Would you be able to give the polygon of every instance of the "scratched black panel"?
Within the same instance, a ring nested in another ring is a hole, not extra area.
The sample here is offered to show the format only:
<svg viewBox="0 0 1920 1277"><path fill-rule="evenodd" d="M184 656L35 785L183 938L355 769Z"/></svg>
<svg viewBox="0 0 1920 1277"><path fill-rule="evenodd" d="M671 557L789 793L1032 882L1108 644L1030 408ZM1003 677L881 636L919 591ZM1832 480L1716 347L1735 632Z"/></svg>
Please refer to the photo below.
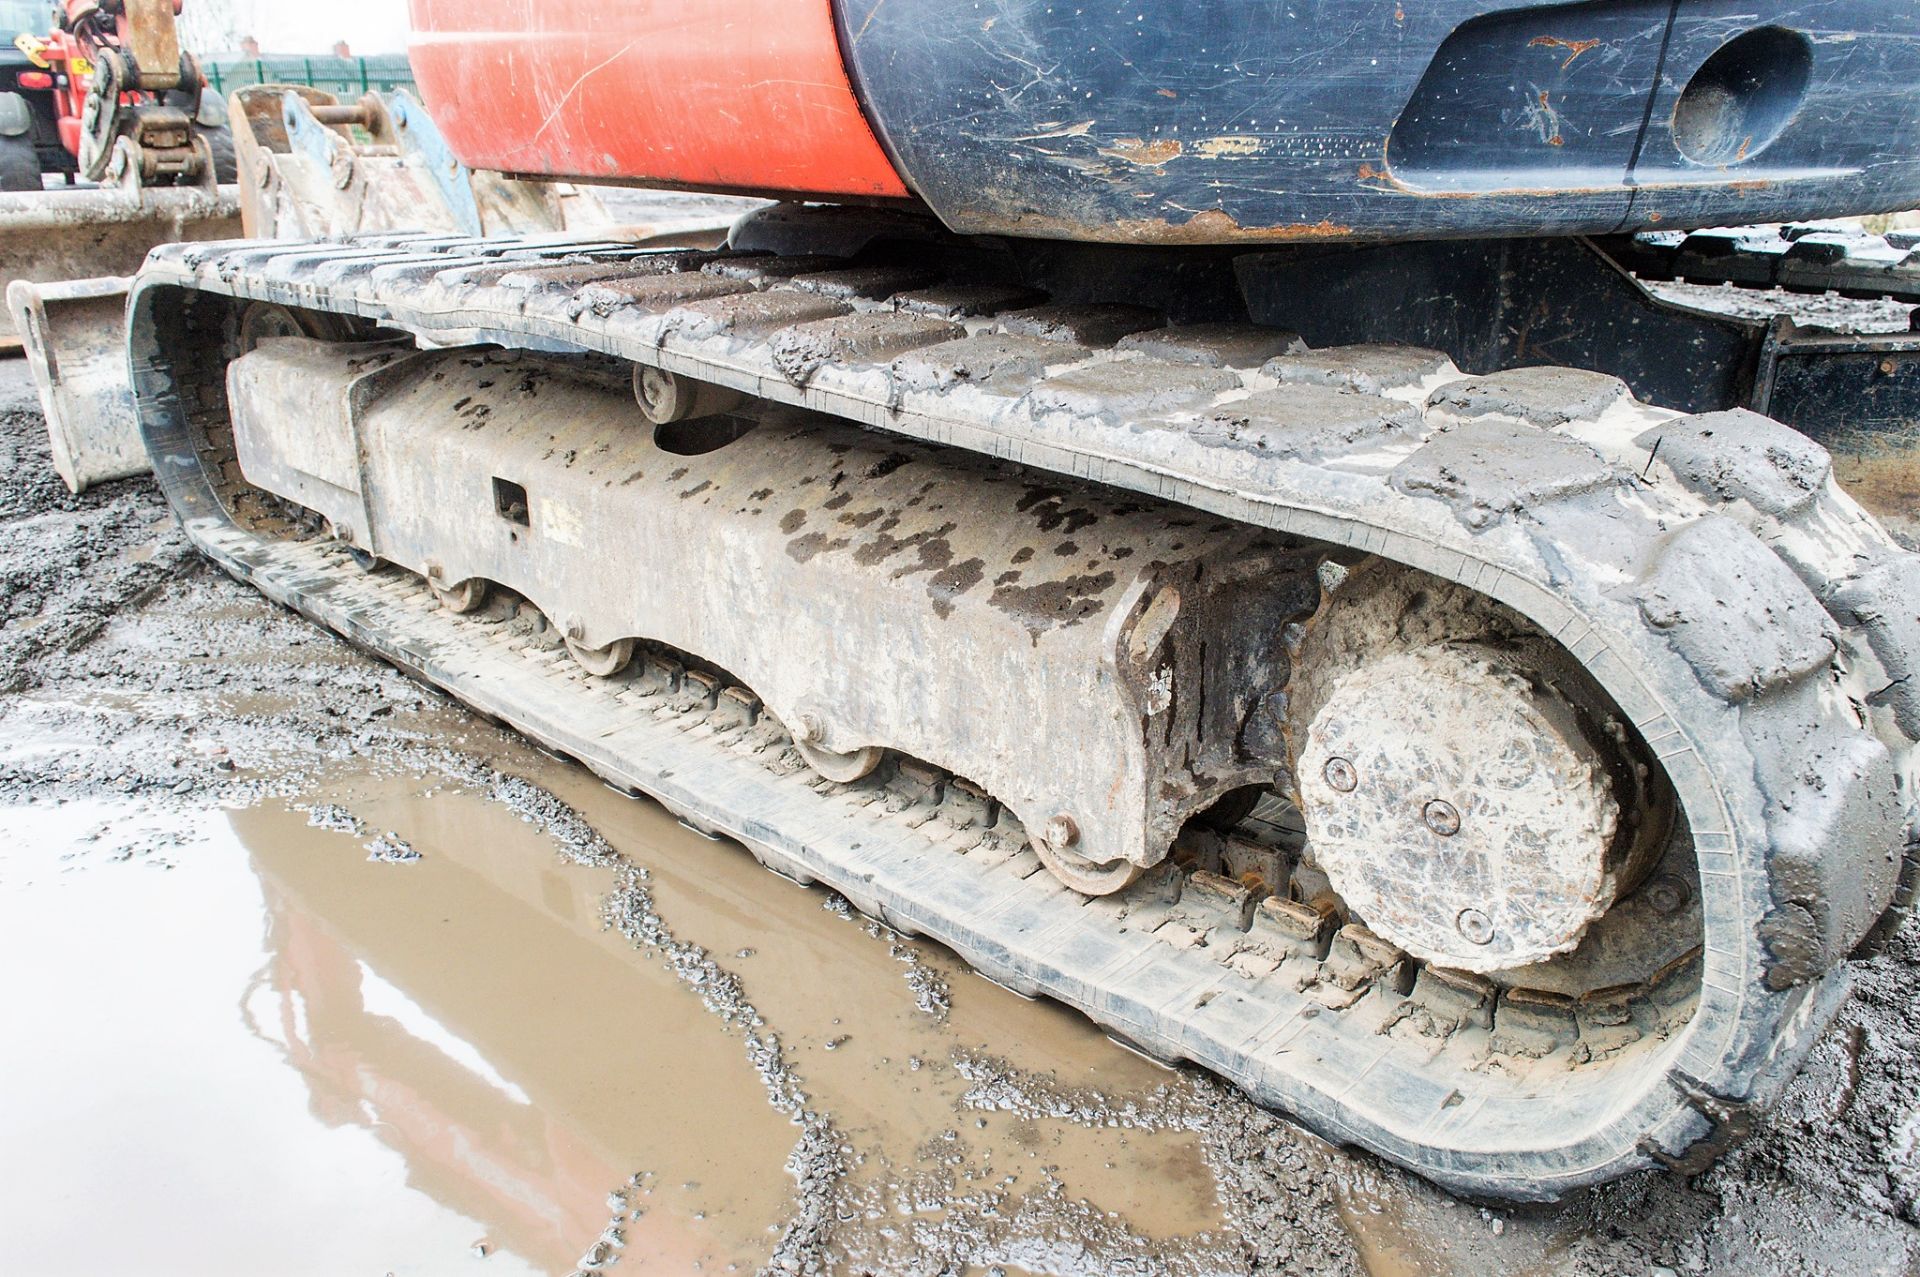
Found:
<svg viewBox="0 0 1920 1277"><path fill-rule="evenodd" d="M1630 171L1660 64L1672 6L1669 0L1610 1L1550 9L1531 8L1492 15L1463 24L1440 48L1389 137L1388 165L1395 180L1428 192L1621 187Z"/></svg>
<svg viewBox="0 0 1920 1277"><path fill-rule="evenodd" d="M1388 341L1445 350L1465 372L1480 374L1520 366L1547 364L1592 369L1621 377L1646 401L1688 411L1709 411L1748 404L1766 326L1758 322L1665 306L1578 239L1486 239L1471 242L1435 241L1385 245L1291 248L1244 254L1235 262L1249 312L1256 322L1289 327L1316 347Z"/></svg>
<svg viewBox="0 0 1920 1277"><path fill-rule="evenodd" d="M1763 401L1756 406L1809 435L1832 454L1836 476L1851 494L1884 522L1896 539L1907 548L1920 550L1920 335L1877 334L1857 337L1800 334L1783 344Z"/></svg>
<svg viewBox="0 0 1920 1277"><path fill-rule="evenodd" d="M1756 4L1730 0L1692 0L1681 7L1637 168L1634 225L1721 225L1787 220L1824 213L1902 210L1920 204L1920 9L1912 0L1872 4L1857 0ZM1769 146L1750 131L1745 157L1728 161L1723 176L1732 184L1730 197L1716 202L1717 217L1696 214L1699 167L1682 156L1673 137L1677 102L1703 64L1729 42L1768 24L1802 35L1810 56L1810 80L1792 120ZM1842 208L1820 208L1830 193L1858 194Z"/></svg>
<svg viewBox="0 0 1920 1277"><path fill-rule="evenodd" d="M906 178L951 228L965 232L1160 243L1581 233L1797 218L1920 204L1920 48L1913 0L1620 0L1523 6L1423 0L1207 0L1203 3L1025 0L837 0L844 49L869 116ZM1674 140L1675 113L1690 80L1726 42L1772 24L1790 33L1734 68L1720 91L1691 98L1696 157ZM1749 124L1769 120L1784 121L1776 137L1741 148ZM1698 109L1747 102L1744 75L1762 82L1753 111Z"/></svg>
<svg viewBox="0 0 1920 1277"><path fill-rule="evenodd" d="M1896 335L1857 342L1858 350L1814 340L1789 349L1778 361L1766 403L1769 412L1799 429L1860 469L1874 463L1886 472L1883 484L1896 475L1902 480L1909 522L1920 513L1911 502L1920 480L1920 340Z"/></svg>

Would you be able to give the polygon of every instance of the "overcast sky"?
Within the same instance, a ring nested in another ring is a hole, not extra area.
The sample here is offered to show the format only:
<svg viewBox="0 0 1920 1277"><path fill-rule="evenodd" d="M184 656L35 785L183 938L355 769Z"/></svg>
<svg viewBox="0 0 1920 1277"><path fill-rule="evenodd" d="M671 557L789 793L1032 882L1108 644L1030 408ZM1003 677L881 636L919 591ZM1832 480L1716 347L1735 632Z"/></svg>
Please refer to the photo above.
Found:
<svg viewBox="0 0 1920 1277"><path fill-rule="evenodd" d="M407 0L185 0L184 15L190 41L194 38L196 25L208 33L197 40L200 46L229 43L212 37L212 31L235 36L253 33L266 53L316 53L326 51L338 40L346 39L356 54L404 52L407 28ZM209 49L211 53L230 49Z"/></svg>

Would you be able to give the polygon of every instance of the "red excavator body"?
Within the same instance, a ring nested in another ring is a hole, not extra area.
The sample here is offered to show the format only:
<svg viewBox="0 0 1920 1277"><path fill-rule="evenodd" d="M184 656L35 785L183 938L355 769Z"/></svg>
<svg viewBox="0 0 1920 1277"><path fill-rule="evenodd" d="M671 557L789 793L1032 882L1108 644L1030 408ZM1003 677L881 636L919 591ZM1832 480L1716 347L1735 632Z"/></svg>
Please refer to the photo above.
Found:
<svg viewBox="0 0 1920 1277"><path fill-rule="evenodd" d="M420 86L453 147L470 167L606 181L640 181L710 190L786 193L818 197L905 198L909 193L867 123L841 59L832 8L823 0L689 0L681 4L604 4L572 0L532 7L477 0L415 0L411 56Z"/></svg>
<svg viewBox="0 0 1920 1277"><path fill-rule="evenodd" d="M517 173L836 199L914 198L955 231L1166 245L1602 233L1750 223L1905 208L1920 202L1920 52L1906 0L1606 1L1525 5L1449 0L1413 6L1342 0L1307 6L1224 0L1198 6L1052 5L1033 0L693 0L677 5L589 0L413 0L414 64L427 102L465 163Z"/></svg>

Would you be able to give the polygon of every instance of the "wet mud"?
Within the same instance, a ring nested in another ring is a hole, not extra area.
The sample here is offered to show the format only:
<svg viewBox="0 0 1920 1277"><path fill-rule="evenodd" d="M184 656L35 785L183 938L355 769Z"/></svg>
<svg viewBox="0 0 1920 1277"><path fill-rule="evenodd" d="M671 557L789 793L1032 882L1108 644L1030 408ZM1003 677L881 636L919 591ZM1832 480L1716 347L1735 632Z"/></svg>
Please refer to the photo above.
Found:
<svg viewBox="0 0 1920 1277"><path fill-rule="evenodd" d="M1652 1171L1546 1208L1461 1201L1369 1156L1336 1148L1201 1074L1144 1061L1060 1006L1024 1000L971 973L949 953L863 918L830 892L792 885L643 800L625 798L199 564L144 480L69 498L52 478L23 368L0 364L0 448L12 476L0 499L0 975L7 1014L0 1066L0 1271L1007 1274L1904 1273L1920 1269L1919 935L1856 970L1857 996L1780 1107L1745 1146L1693 1181Z"/></svg>

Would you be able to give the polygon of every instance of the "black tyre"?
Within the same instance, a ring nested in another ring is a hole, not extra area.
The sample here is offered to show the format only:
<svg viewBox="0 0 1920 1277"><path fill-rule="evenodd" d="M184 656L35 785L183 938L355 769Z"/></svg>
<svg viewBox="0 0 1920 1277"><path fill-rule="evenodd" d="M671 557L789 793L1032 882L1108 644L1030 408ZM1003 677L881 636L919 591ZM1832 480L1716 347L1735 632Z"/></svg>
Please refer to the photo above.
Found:
<svg viewBox="0 0 1920 1277"><path fill-rule="evenodd" d="M192 126L195 135L206 140L213 157L216 182L223 184L237 181L237 162L231 130L227 123L224 103L210 88L196 94L177 89L166 92L163 101L186 112L193 120Z"/></svg>
<svg viewBox="0 0 1920 1277"><path fill-rule="evenodd" d="M43 188L40 164L31 133L23 133L17 136L0 137L0 191L37 191Z"/></svg>
<svg viewBox="0 0 1920 1277"><path fill-rule="evenodd" d="M195 125L195 133L207 141L213 157L216 182L222 184L234 183L237 179L237 162L231 130L229 126L208 127Z"/></svg>

